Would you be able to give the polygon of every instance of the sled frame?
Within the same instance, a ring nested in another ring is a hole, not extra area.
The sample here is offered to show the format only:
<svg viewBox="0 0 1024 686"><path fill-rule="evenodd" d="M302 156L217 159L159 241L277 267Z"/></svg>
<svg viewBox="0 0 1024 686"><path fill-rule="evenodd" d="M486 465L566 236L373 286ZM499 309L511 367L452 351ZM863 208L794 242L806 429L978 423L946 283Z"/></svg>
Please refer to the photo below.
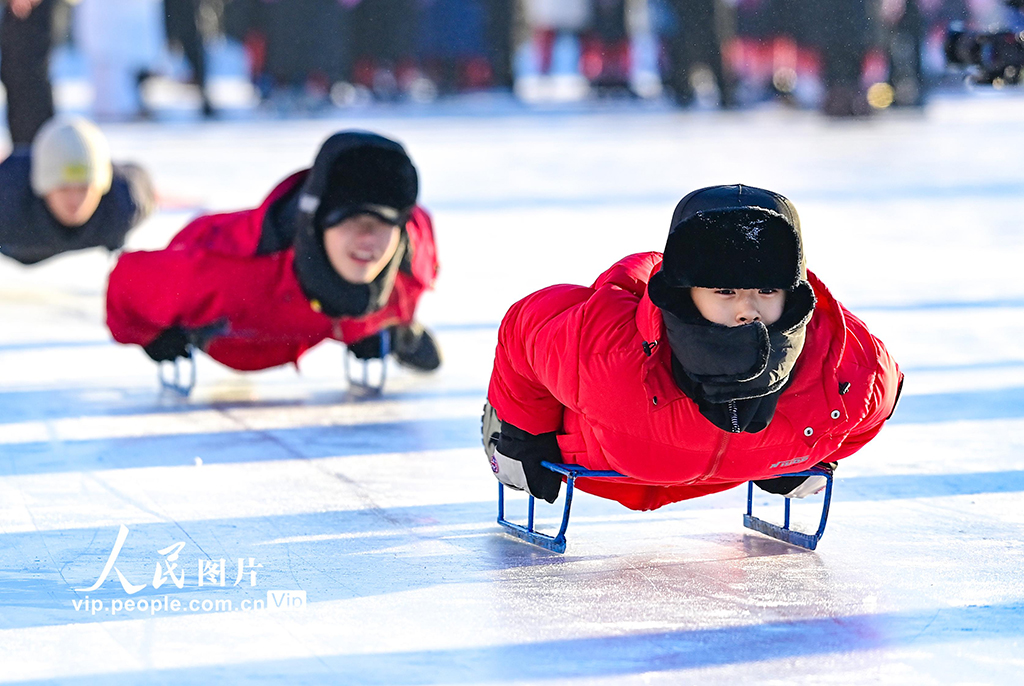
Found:
<svg viewBox="0 0 1024 686"><path fill-rule="evenodd" d="M527 521L525 525L512 522L505 518L505 485L499 482L498 489L498 508L497 523L510 535L542 548L558 553L564 553L566 549L566 533L569 522L576 478L627 478L620 473L610 470L590 470L578 465L555 463L543 461L542 466L565 477L566 489L561 522L558 531L554 535L542 533L536 529L535 520L536 498L528 494ZM743 519L744 526L781 541L810 550L815 549L825 530L832 493L833 477L831 470L815 467L805 471L779 475L781 477L812 476L825 476L826 484L822 513L818 529L814 534L804 533L790 528L790 498L785 498L785 520L781 526L753 516L753 481L748 483L747 511Z"/></svg>
<svg viewBox="0 0 1024 686"><path fill-rule="evenodd" d="M744 526L781 541L809 550L815 550L825 530L828 517L833 486L833 474L831 470L818 467L814 467L805 471L782 475L784 477L809 476L824 476L826 481L822 511L817 531L812 534L798 531L790 528L791 498L785 497L784 514L784 523L780 525L753 516L753 499L754 481L748 482L747 510L743 518Z"/></svg>
<svg viewBox="0 0 1024 686"><path fill-rule="evenodd" d="M179 357L169 361L159 362L157 366L158 378L161 388L175 393L185 398L189 397L197 382L197 375L195 355L195 348L191 345L186 345L186 357ZM182 366L187 366L187 381L184 380L186 375L182 371Z"/></svg>
<svg viewBox="0 0 1024 686"><path fill-rule="evenodd" d="M528 507L527 522L526 526L508 521L504 515L504 485L499 482L498 497L498 514L497 521L509 534L532 544L557 553L564 553L566 548L566 531L568 526L574 490L575 478L623 478L623 474L610 470L590 470L578 465L555 463L543 461L542 466L565 477L566 491L562 518L559 530L554 536L536 531L535 524L535 496L528 495Z"/></svg>
<svg viewBox="0 0 1024 686"><path fill-rule="evenodd" d="M380 332L381 340L380 358L364 359L359 359L347 350L344 360L345 375L350 389L362 395L379 395L383 393L387 375L388 362L387 358L391 351L391 335L389 330L385 329ZM352 368L358 367L361 362L362 372L360 379L357 375L357 371ZM379 367L379 374L375 375L371 373L371 367ZM376 376L375 382L371 379Z"/></svg>

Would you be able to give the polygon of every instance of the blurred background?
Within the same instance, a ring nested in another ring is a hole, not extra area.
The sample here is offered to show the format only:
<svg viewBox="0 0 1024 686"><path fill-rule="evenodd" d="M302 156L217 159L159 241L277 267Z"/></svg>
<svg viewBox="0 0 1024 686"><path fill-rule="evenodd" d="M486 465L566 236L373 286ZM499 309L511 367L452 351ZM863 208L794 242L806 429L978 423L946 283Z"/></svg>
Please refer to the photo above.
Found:
<svg viewBox="0 0 1024 686"><path fill-rule="evenodd" d="M999 0L77 0L6 0L1 63L6 87L34 70L36 80L51 78L56 111L85 114L103 122L149 118L281 116L320 116L381 103L422 105L439 101L511 103L535 106L615 99L641 107L750 108L772 101L837 117L864 117L884 108L921 108L931 92L962 88L962 75L948 73L944 48L947 27L955 20L980 31L997 25L1018 29L1021 15ZM19 4L33 6L26 20L16 17Z"/></svg>

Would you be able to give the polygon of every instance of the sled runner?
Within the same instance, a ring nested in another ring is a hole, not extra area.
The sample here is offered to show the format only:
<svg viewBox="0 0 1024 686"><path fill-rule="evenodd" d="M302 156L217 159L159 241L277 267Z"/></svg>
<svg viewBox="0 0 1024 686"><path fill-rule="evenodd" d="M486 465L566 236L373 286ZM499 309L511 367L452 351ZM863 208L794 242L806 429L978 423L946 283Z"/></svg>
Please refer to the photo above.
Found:
<svg viewBox="0 0 1024 686"><path fill-rule="evenodd" d="M379 358L361 359L357 358L350 351L346 351L344 364L346 377L351 391L366 395L378 395L382 393L385 385L387 369L387 358L391 351L390 331L385 329L380 332L381 345ZM361 362L362 370L361 379L357 377L357 372L352 367L358 367ZM379 367L375 374L371 368Z"/></svg>
<svg viewBox="0 0 1024 686"><path fill-rule="evenodd" d="M566 493L561 525L557 534L553 536L541 533L535 530L534 523L535 497L530 495L528 501L528 518L526 526L510 522L504 518L504 485L499 482L497 522L509 533L528 542L555 552L564 553L566 548L566 540L565 535L568 525L574 488L574 482L577 477L596 478L622 478L621 474L611 470L603 471L587 469L578 465L553 463L544 460L541 464L548 469L566 477Z"/></svg>
<svg viewBox="0 0 1024 686"><path fill-rule="evenodd" d="M184 358L177 358L172 361L158 362L158 378L162 388L179 394L184 397L188 397L196 384L196 364L193 345L186 347L188 355ZM182 371L183 364L188 366L188 379L185 383ZM167 367L173 370L168 376Z"/></svg>
<svg viewBox="0 0 1024 686"><path fill-rule="evenodd" d="M818 542L822 536L826 526L832 492L833 480L832 470L815 467L808 470L791 474L784 476L824 476L826 480L822 513L817 531L813 534L804 533L790 528L790 518L791 498L785 498L784 522L782 526L754 517L752 511L754 482L748 482L747 511L744 516L744 526L775 538L809 550L815 550Z"/></svg>
<svg viewBox="0 0 1024 686"><path fill-rule="evenodd" d="M536 530L534 521L535 509L535 499L532 495L528 497L527 525L518 524L508 521L504 513L504 484L499 483L497 522L511 535L538 546L559 553L564 553L566 548L566 531L568 526L576 478L623 478L622 474L609 470L590 470L577 465L553 463L545 461L541 465L565 477L566 491L562 519L559 530L555 535L545 534ZM748 498L747 511L744 516L744 526L779 540L810 550L814 550L825 529L831 497L833 477L831 471L815 467L810 470L779 476L783 477L800 476L824 476L826 480L823 509L818 530L813 535L790 529L790 498L785 498L785 522L781 526L752 516L753 482L748 482Z"/></svg>

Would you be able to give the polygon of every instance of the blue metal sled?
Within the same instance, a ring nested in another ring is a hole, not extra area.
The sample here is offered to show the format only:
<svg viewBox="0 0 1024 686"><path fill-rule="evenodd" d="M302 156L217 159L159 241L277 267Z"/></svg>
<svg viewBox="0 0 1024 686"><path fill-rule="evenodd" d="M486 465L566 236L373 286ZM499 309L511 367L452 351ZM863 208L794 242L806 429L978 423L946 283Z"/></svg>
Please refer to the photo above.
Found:
<svg viewBox="0 0 1024 686"><path fill-rule="evenodd" d="M833 475L831 470L814 467L808 470L783 476L824 476L826 481L823 507L819 525L816 533L810 534L797 531L790 528L790 519L791 499L785 497L784 524L780 526L753 516L753 494L754 482L748 482L747 511L744 516L744 526L785 542L814 551L824 532L828 517L833 485Z"/></svg>
<svg viewBox="0 0 1024 686"><path fill-rule="evenodd" d="M623 474L610 470L604 471L587 469L577 465L553 463L544 460L541 464L548 469L566 477L566 493L562 521L558 533L554 536L541 533L535 530L534 525L535 497L530 495L528 501L528 521L526 526L507 521L504 516L504 485L499 482L498 501L498 513L497 522L512 535L533 544L558 553L564 553L566 548L566 539L565 535L568 525L575 481L576 477L595 478L622 478Z"/></svg>
<svg viewBox="0 0 1024 686"><path fill-rule="evenodd" d="M362 363L362 379L357 378L352 368L352 360L355 356L346 351L344 365L345 373L350 389L363 395L379 395L383 392L387 373L387 358L391 351L390 331L385 329L380 332L381 340L381 349L379 358L357 360ZM371 366L379 366L379 375L371 374ZM370 380L376 375L376 382Z"/></svg>
<svg viewBox="0 0 1024 686"><path fill-rule="evenodd" d="M497 522L511 535L537 546L559 553L564 553L566 548L566 536L576 478L624 478L622 474L611 470L590 470L577 465L554 463L545 461L541 464L548 469L566 477L566 491L561 526L555 535L544 534L535 529L535 499L531 494L528 498L528 513L526 526L508 521L504 514L504 485L499 482L498 497L498 513ZM826 484L823 511L817 532L813 535L790 529L790 498L785 498L785 523L781 526L754 517L752 513L753 482L749 482L747 511L744 517L744 526L769 536L813 551L825 530L831 497L833 480L831 471L815 467L809 470L780 476L807 476L818 475L826 477Z"/></svg>
<svg viewBox="0 0 1024 686"><path fill-rule="evenodd" d="M158 363L158 377L160 385L164 389L172 391L184 397L188 397L196 384L197 378L194 346L186 346L187 354L186 358L177 358L172 361ZM188 382L183 380L185 376L182 372L182 365L188 365ZM165 371L168 366L173 370L169 376Z"/></svg>

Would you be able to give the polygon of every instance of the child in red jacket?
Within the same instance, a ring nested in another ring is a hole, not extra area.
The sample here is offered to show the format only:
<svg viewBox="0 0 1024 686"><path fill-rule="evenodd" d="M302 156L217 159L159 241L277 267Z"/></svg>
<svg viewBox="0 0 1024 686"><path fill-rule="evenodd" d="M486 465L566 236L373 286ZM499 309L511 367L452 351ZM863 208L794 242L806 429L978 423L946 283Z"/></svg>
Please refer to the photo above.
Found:
<svg viewBox="0 0 1024 686"><path fill-rule="evenodd" d="M164 361L186 356L191 344L225 365L244 371L296 362L306 350L328 337L344 342L359 358L381 356L381 333L389 331L392 353L399 362L421 371L432 371L442 363L439 348L432 335L413 319L421 292L432 287L438 269L431 219L417 204L418 174L402 145L373 133L352 131L335 134L323 144L311 169L296 173L279 184L257 209L199 217L183 229L163 251L124 253L110 275L107 294L107 324L116 341L140 345L153 360Z"/></svg>
<svg viewBox="0 0 1024 686"><path fill-rule="evenodd" d="M633 509L653 509L669 503L720 491L753 479L767 490L798 498L824 486L824 477L773 478L821 464L830 465L858 450L874 437L895 407L903 377L882 344L806 270L798 216L791 202L777 193L745 186L716 186L686 195L675 208L665 252L630 255L604 273L591 288L563 285L546 288L513 305L502 322L484 418L484 443L493 472L501 482L552 502L558 496L562 478L540 465L543 460L623 473L626 479L577 480L580 489L616 500Z"/></svg>

